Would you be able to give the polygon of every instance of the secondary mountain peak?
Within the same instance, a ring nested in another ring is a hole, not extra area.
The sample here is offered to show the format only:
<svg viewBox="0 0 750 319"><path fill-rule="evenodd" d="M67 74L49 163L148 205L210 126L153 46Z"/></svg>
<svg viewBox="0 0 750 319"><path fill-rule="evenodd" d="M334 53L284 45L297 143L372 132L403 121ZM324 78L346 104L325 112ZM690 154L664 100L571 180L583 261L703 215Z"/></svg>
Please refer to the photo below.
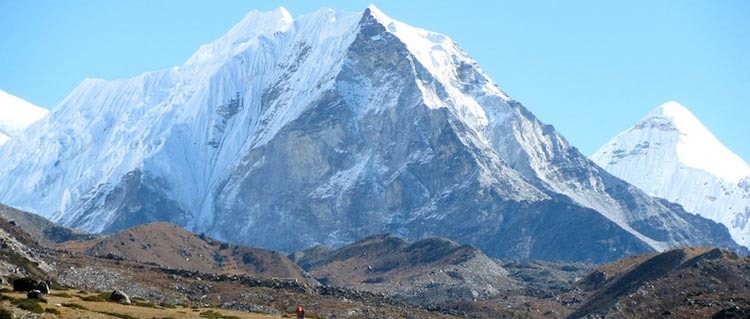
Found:
<svg viewBox="0 0 750 319"><path fill-rule="evenodd" d="M723 179L728 182L735 183L745 177L750 176L750 167L741 158L726 147L707 129L697 117L681 104L672 101L663 104L654 109L640 120L631 128L620 134L591 156L596 160L606 156L612 164L637 157L645 152L651 153L655 152L673 154L672 159L687 167L702 170Z"/></svg>
<svg viewBox="0 0 750 319"><path fill-rule="evenodd" d="M695 118L693 114L683 105L678 102L674 101L669 101L660 105L653 110L650 114L659 114L667 116L676 117L691 117Z"/></svg>
<svg viewBox="0 0 750 319"><path fill-rule="evenodd" d="M737 155L723 145L687 108L675 102L668 102L658 107L646 115L631 128L621 133L604 145L592 155L592 159L612 174L639 187L651 195L679 203L689 211L722 223L729 228L735 240L745 245L750 245L750 190L746 185L750 171L750 167Z"/></svg>
<svg viewBox="0 0 750 319"><path fill-rule="evenodd" d="M641 119L635 127L642 126L646 127L650 124L666 123L668 127L677 130L683 135L701 136L702 139L707 139L709 135L712 137L714 136L688 108L677 102L673 101L669 101L657 107Z"/></svg>

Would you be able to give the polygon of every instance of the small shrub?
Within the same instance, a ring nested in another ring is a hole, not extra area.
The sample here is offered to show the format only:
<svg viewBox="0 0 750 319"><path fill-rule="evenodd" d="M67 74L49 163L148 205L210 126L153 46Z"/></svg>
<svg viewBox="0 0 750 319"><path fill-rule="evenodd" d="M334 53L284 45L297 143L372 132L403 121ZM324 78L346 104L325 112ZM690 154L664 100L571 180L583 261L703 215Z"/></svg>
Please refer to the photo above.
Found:
<svg viewBox="0 0 750 319"><path fill-rule="evenodd" d="M176 309L177 307L176 305L168 303L159 303L159 307L160 306L164 308L172 309Z"/></svg>
<svg viewBox="0 0 750 319"><path fill-rule="evenodd" d="M146 301L146 302L135 301L133 304L133 305L141 307L154 308L158 308L158 306L153 303L149 302Z"/></svg>
<svg viewBox="0 0 750 319"><path fill-rule="evenodd" d="M50 296L53 296L65 298L73 298L73 296L67 293L51 293Z"/></svg>
<svg viewBox="0 0 750 319"><path fill-rule="evenodd" d="M47 308L43 311L45 311L45 313L49 313L59 315L61 315L61 311L56 308Z"/></svg>
<svg viewBox="0 0 750 319"><path fill-rule="evenodd" d="M139 319L126 314L114 313L115 312L98 311L98 313L99 313L115 317L123 319Z"/></svg>
<svg viewBox="0 0 750 319"><path fill-rule="evenodd" d="M10 301L14 304L19 308L21 309L40 314L44 312L43 308L42 307L39 303L38 301L31 299L16 299L12 301Z"/></svg>
<svg viewBox="0 0 750 319"><path fill-rule="evenodd" d="M13 313L6 309L2 308L0 308L0 319L13 319L14 317Z"/></svg>
<svg viewBox="0 0 750 319"><path fill-rule="evenodd" d="M88 308L82 305L74 303L62 303L61 305L64 307L72 308L82 310L88 310Z"/></svg>
<svg viewBox="0 0 750 319"><path fill-rule="evenodd" d="M240 318L236 316L226 315L216 312L212 310L208 310L200 314L201 317L211 319L240 319Z"/></svg>
<svg viewBox="0 0 750 319"><path fill-rule="evenodd" d="M111 293L106 292L104 293L100 293L96 295L86 296L79 296L80 299L84 301L97 302L101 302L109 300Z"/></svg>
<svg viewBox="0 0 750 319"><path fill-rule="evenodd" d="M200 315L200 317L211 319L221 319L222 317L222 315L212 310L207 310L209 311L202 312Z"/></svg>

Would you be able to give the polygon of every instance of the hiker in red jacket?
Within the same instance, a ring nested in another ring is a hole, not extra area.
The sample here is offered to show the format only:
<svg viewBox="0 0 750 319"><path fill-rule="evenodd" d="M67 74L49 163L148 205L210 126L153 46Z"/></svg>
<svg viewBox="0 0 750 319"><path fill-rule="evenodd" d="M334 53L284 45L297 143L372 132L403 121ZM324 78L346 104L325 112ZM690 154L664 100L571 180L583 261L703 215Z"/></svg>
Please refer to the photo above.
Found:
<svg viewBox="0 0 750 319"><path fill-rule="evenodd" d="M305 315L305 312L302 306L297 306L296 310L297 316L298 319L304 319Z"/></svg>

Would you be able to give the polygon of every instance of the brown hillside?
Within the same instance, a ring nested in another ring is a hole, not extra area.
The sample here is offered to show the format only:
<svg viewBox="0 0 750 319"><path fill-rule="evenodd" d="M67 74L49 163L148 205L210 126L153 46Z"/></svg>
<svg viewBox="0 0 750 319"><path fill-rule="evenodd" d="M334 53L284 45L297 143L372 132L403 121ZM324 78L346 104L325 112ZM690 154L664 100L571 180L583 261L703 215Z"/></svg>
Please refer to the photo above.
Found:
<svg viewBox="0 0 750 319"><path fill-rule="evenodd" d="M9 222L11 221L26 233L32 237L37 242L46 246L71 240L93 239L97 236L55 224L40 216L12 208L8 206L0 204L0 215ZM24 236L19 234L17 236Z"/></svg>
<svg viewBox="0 0 750 319"><path fill-rule="evenodd" d="M225 243L213 239L205 236L192 233L174 224L161 222L140 225L101 239L65 243L61 247L73 252L83 253L90 256L129 260L154 264L168 268L191 270L207 273L248 275L260 278L292 278L302 281L314 282L297 266L284 255L276 252Z"/></svg>
<svg viewBox="0 0 750 319"><path fill-rule="evenodd" d="M685 318L706 318L716 314L750 307L750 258L738 256L726 250L705 248L678 248L659 254L628 258L602 267L578 283L583 301L568 318L649 318L654 317Z"/></svg>

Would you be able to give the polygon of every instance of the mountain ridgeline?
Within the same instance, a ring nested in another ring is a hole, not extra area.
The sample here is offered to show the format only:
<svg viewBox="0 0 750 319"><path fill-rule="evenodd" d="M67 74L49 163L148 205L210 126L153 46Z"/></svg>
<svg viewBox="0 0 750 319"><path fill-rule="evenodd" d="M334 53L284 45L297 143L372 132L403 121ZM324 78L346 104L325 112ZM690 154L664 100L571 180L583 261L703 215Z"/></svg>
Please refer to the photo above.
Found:
<svg viewBox="0 0 750 319"><path fill-rule="evenodd" d="M0 147L0 202L28 210L68 226L94 232L110 233L152 221L168 221L222 240L289 252L320 244L338 246L373 234L390 233L412 240L437 236L476 246L490 256L514 259L528 258L601 262L637 253L660 251L676 245L718 246L739 249L725 227L656 198L611 175L579 153L552 126L541 123L528 109L502 92L449 37L396 22L372 6L359 14L325 9L293 19L284 8L265 13L252 11L223 37L200 48L184 65L123 80L86 80L32 130Z"/></svg>

